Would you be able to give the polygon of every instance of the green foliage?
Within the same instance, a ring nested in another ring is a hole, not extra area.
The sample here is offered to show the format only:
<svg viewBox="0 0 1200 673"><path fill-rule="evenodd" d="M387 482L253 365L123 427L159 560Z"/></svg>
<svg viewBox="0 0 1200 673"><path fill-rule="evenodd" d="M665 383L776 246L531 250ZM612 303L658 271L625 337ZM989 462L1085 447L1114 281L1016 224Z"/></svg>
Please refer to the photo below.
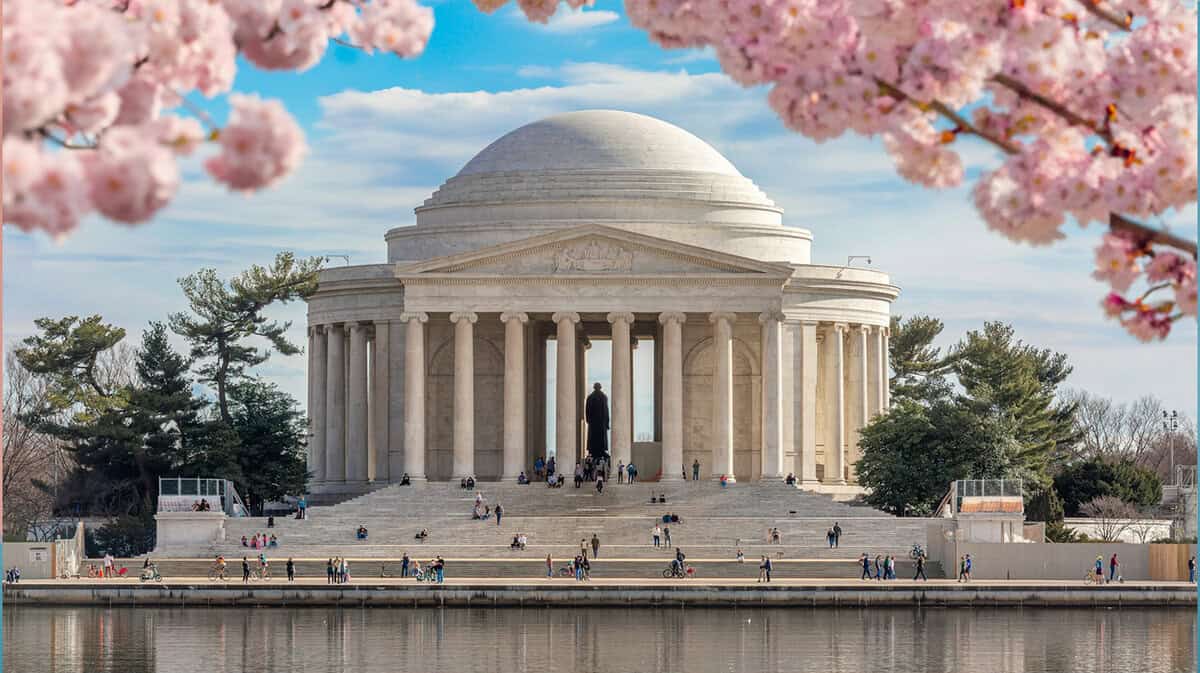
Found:
<svg viewBox="0 0 1200 673"><path fill-rule="evenodd" d="M1054 479L1054 487L1062 497L1064 510L1069 516L1077 516L1084 504L1099 497L1112 496L1134 505L1145 507L1155 506L1161 502L1162 492L1161 479L1151 470L1140 467L1130 461L1109 462L1094 459L1065 466Z"/></svg>
<svg viewBox="0 0 1200 673"><path fill-rule="evenodd" d="M315 292L321 257L298 261L292 253L278 253L271 267L255 265L230 280L227 285L211 267L182 278L179 282L188 301L191 313L173 313L168 317L171 329L190 341L192 358L202 362L198 370L202 381L215 386L220 417L227 423L232 422L228 396L230 385L246 375L247 369L265 362L271 354L270 348L258 349L247 342L253 337L261 337L284 356L300 353L300 347L285 338L291 323L270 320L263 314L267 307L305 298Z"/></svg>
<svg viewBox="0 0 1200 673"><path fill-rule="evenodd" d="M941 321L929 316L918 315L905 320L900 316L891 317L888 345L890 365L893 373L890 380L891 397L896 400L905 399L924 401L940 398L948 394L950 387L946 377L951 368L952 359L941 354L941 349L932 345L945 328Z"/></svg>
<svg viewBox="0 0 1200 673"><path fill-rule="evenodd" d="M1064 518L1064 507L1061 499L1053 487L1048 487L1035 492L1025 505L1025 517L1027 521L1039 521L1049 523L1061 523Z"/></svg>
<svg viewBox="0 0 1200 673"><path fill-rule="evenodd" d="M122 405L124 400L119 391L110 389L101 379L99 369L100 358L124 338L125 330L105 323L99 314L82 319L77 316L68 316L60 319L42 318L35 320L35 325L41 333L25 338L15 352L19 363L33 375L43 378L47 385L47 408L38 412L44 424L58 412L69 410L85 419ZM52 432L56 428L44 426L44 431Z"/></svg>
<svg viewBox="0 0 1200 673"><path fill-rule="evenodd" d="M238 383L230 390L233 403L233 423L241 448L237 455L242 477L238 481L240 492L251 508L257 511L267 502L304 491L307 477L305 452L307 425L296 401L272 383L254 379Z"/></svg>
<svg viewBox="0 0 1200 673"><path fill-rule="evenodd" d="M89 545L85 538L85 546L94 547L88 550L89 557L95 552L96 557L108 552L115 557L133 557L148 553L155 547L156 529L152 511L138 515L123 515L112 520L95 530Z"/></svg>
<svg viewBox="0 0 1200 673"><path fill-rule="evenodd" d="M1088 540L1087 536L1082 534L1076 533L1073 529L1069 528L1061 520L1046 523L1045 536L1049 542L1060 543L1071 543L1084 542Z"/></svg>
<svg viewBox="0 0 1200 673"><path fill-rule="evenodd" d="M908 400L901 400L886 414L879 416L861 432L862 459L857 463L858 482L871 490L864 499L871 505L900 516L929 515L944 495L953 480L969 478L1009 478L1014 470L1011 433L1006 424L993 417L980 417L958 400L940 399L927 406Z"/></svg>
<svg viewBox="0 0 1200 673"><path fill-rule="evenodd" d="M1080 438L1074 424L1075 404L1061 403L1056 399L1057 388L1072 371L1063 354L1032 347L1015 338L1012 326L989 321L982 331L972 331L954 348L953 368L965 400L978 414L995 414L1008 420L1018 447L1016 460L1022 466L1021 475L1030 485L1044 487L1050 483L1050 467L1058 456L1065 455Z"/></svg>

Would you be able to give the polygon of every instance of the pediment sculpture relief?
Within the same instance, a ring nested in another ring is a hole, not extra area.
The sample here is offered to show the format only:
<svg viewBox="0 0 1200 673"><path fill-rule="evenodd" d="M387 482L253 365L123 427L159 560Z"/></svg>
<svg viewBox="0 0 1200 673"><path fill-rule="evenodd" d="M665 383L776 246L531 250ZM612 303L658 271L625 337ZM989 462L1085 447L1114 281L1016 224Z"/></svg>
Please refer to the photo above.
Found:
<svg viewBox="0 0 1200 673"><path fill-rule="evenodd" d="M567 272L571 271L591 273L598 272L630 272L633 266L633 252L619 245L592 239L562 248L555 254L555 272Z"/></svg>

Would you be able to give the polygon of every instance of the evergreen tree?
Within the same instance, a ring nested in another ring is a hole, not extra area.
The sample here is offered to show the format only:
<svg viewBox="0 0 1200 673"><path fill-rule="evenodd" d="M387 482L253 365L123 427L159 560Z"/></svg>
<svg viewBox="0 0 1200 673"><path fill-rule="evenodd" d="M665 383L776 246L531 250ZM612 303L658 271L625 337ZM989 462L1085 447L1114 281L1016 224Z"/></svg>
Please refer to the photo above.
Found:
<svg viewBox="0 0 1200 673"><path fill-rule="evenodd" d="M918 315L905 320L902 316L893 316L891 320L889 342L889 362L892 372L889 384L893 400L907 399L928 402L949 394L950 386L946 377L951 372L952 359L942 355L940 347L933 346L934 340L942 333L944 326L941 321L928 316Z"/></svg>
<svg viewBox="0 0 1200 673"><path fill-rule="evenodd" d="M987 322L982 331L970 331L952 352L954 373L964 393L963 398L979 415L995 414L1009 423L1017 443L1017 460L1023 468L1021 477L1031 482L1028 486L1043 487L1049 483L1052 462L1067 454L1080 437L1074 425L1075 404L1057 401L1057 388L1072 371L1063 354L1032 347L1015 338L1012 326L997 322Z"/></svg>
<svg viewBox="0 0 1200 673"><path fill-rule="evenodd" d="M141 450L154 471L163 477L188 465L186 443L199 425L198 413L205 405L204 401L193 395L188 359L170 347L166 325L153 321L144 333L135 364L139 382L130 392L130 406L133 428L141 437Z"/></svg>
<svg viewBox="0 0 1200 673"><path fill-rule="evenodd" d="M304 298L315 292L321 257L297 261L293 253L278 253L271 267L255 265L230 280L228 284L221 280L214 269L205 269L179 280L192 313L174 313L169 316L170 329L187 339L191 345L191 356L201 362L199 370L202 380L215 388L220 418L228 424L232 422L229 401L229 388L251 368L266 361L271 353L269 348L260 349L248 344L250 337L261 337L284 356L300 353L300 348L285 337L292 323L269 320L264 313L267 307Z"/></svg>
<svg viewBox="0 0 1200 673"><path fill-rule="evenodd" d="M305 489L307 475L305 450L307 425L296 401L273 384L257 379L241 381L230 390L233 403L233 422L241 448L237 455L242 477L238 482L242 496L254 511L260 511L263 505L286 495L302 493Z"/></svg>

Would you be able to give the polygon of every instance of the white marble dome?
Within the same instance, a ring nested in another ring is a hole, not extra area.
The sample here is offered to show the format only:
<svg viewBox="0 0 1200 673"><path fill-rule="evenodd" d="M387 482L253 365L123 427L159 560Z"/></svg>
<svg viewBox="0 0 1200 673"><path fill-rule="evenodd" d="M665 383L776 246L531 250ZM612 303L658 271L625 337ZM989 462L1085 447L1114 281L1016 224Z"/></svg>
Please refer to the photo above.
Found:
<svg viewBox="0 0 1200 673"><path fill-rule="evenodd" d="M634 170L699 172L741 177L737 169L721 154L701 139L676 126L646 115L610 110L587 110L556 115L521 127L506 134L482 150L459 171L458 176L492 173L541 171L615 171Z"/></svg>
<svg viewBox="0 0 1200 673"><path fill-rule="evenodd" d="M416 209L417 225L388 231L389 262L410 261L463 252L586 223L597 223L767 261L810 262L811 235L807 230L783 226L781 209L711 145L679 127L645 115L612 110L586 110L552 116L512 130L480 151Z"/></svg>

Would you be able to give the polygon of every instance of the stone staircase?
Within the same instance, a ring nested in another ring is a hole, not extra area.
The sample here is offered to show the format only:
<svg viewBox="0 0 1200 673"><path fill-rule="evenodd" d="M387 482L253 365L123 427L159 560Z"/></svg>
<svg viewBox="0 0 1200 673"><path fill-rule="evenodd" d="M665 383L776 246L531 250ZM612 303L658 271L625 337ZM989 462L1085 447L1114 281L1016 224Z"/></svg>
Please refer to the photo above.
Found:
<svg viewBox="0 0 1200 673"><path fill-rule="evenodd" d="M308 519L277 518L269 531L263 518L228 519L226 543L197 548L160 550L159 556L205 558L221 553L232 559L259 553L241 546L240 538L260 532L275 533L281 545L268 553L273 558L321 559L334 556L362 559L398 560L405 553L424 560L440 554L449 559L498 560L518 568L528 562L572 557L594 533L601 539L601 558L663 562L672 552L651 545L651 529L665 512L680 515L682 523L669 526L673 545L683 548L691 559L731 562L739 546L749 562L769 553L775 559L850 561L862 554L892 554L904 560L914 542L924 545L927 520L896 518L873 509L837 502L825 495L803 491L778 482L738 484L725 489L713 482L613 484L597 495L593 485L549 489L545 485L485 482L477 484L490 506L504 505L502 524L471 519L475 491L462 490L457 484L438 482L402 487L395 484L332 506L310 506ZM829 549L824 535L836 520L844 531L839 549ZM519 531L529 537L526 550L510 550L509 543ZM783 544L767 545L767 529L779 528ZM370 531L369 540L356 540L355 531L360 524ZM666 504L649 503L651 494L666 494ZM414 539L414 534L424 527L430 535L423 543Z"/></svg>

